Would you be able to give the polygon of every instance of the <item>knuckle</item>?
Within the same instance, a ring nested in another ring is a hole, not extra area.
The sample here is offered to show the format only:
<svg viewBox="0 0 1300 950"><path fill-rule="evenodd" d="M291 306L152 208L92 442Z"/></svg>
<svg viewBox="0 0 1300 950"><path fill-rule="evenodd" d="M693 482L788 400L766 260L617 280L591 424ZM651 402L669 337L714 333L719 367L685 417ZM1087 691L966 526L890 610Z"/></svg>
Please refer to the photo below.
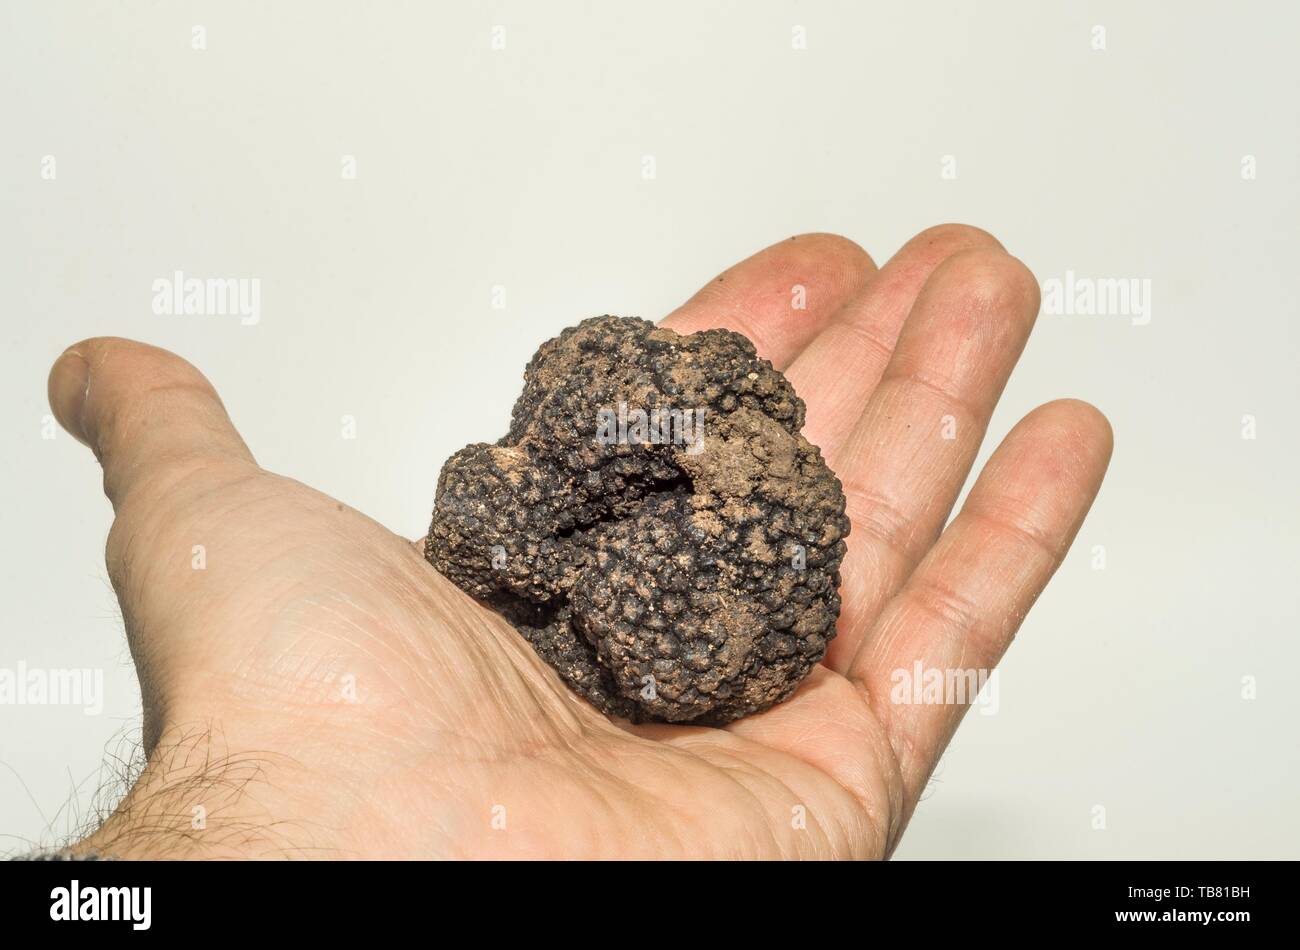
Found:
<svg viewBox="0 0 1300 950"><path fill-rule="evenodd" d="M155 464L146 472L136 474L117 499L115 519L110 529L106 546L106 559L110 575L114 582L136 572L142 559L146 563L166 563L172 554L188 563L192 548L212 519L211 496L227 490L236 483L259 476L260 472L253 464L186 453L172 456Z"/></svg>
<svg viewBox="0 0 1300 950"><path fill-rule="evenodd" d="M912 588L911 593L913 605L936 620L945 638L953 644L959 644L975 638L986 639L988 635L987 625L977 604L963 592L944 584L932 577L927 577Z"/></svg>
<svg viewBox="0 0 1300 950"><path fill-rule="evenodd" d="M130 438L133 434L144 430L158 428L174 420L206 418L216 402L216 395L206 380L189 378L147 383L124 399L120 399L105 407L99 418L98 431L101 442L108 444Z"/></svg>

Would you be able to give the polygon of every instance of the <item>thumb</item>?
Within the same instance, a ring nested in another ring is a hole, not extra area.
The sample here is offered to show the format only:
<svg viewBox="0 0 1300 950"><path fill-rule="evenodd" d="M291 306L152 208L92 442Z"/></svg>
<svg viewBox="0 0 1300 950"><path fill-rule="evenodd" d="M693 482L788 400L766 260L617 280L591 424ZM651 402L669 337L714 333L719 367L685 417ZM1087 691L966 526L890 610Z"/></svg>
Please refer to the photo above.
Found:
<svg viewBox="0 0 1300 950"><path fill-rule="evenodd" d="M211 518L212 499L226 485L259 473L249 451L233 427L213 387L192 365L165 350L118 338L93 338L71 346L53 365L48 382L49 402L59 424L92 449L104 469L104 488L116 512L106 547L107 570L121 605L132 653L136 660L145 708L144 736L147 750L157 742L171 699L165 686L175 678L167 673L186 641L182 618L193 615L207 590L193 570L181 569L174 551L191 549L182 540Z"/></svg>
<svg viewBox="0 0 1300 950"><path fill-rule="evenodd" d="M179 470L225 462L253 465L252 455L236 431L213 387L193 365L165 350L120 338L102 337L83 340L66 350L53 365L48 382L49 401L55 417L67 431L92 449L104 468L104 488L116 511L128 495Z"/></svg>

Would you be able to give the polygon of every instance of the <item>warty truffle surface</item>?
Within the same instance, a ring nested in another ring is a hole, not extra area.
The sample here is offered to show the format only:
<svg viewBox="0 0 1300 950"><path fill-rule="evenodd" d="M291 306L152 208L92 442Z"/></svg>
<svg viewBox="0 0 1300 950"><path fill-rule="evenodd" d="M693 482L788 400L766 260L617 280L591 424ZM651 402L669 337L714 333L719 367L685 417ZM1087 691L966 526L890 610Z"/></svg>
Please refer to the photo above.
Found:
<svg viewBox="0 0 1300 950"><path fill-rule="evenodd" d="M630 719L718 725L768 708L786 698L824 655L840 610L839 573L849 526L841 484L801 432L806 409L789 384L741 333L717 329L684 336L641 319L606 316L586 320L542 345L528 365L508 434L495 444L475 443L452 455L441 472L425 556L444 576L506 617L568 685L605 713Z"/></svg>

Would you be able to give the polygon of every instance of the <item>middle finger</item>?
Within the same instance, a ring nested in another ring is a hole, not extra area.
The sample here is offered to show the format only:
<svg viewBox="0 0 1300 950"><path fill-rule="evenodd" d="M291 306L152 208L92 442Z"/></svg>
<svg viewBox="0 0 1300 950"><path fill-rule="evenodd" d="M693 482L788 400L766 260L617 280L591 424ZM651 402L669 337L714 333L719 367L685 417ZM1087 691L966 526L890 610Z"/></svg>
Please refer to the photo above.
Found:
<svg viewBox="0 0 1300 950"><path fill-rule="evenodd" d="M963 251L941 263L925 284L905 324L888 365L865 410L843 442L827 458L843 482L852 526L843 571L845 615L825 661L832 670L844 671L875 615L902 584L941 530L976 457L992 412L1028 337L1040 303L1037 283L1025 265L1001 250L982 248Z"/></svg>
<svg viewBox="0 0 1300 950"><path fill-rule="evenodd" d="M784 373L807 404L807 419L802 433L828 457L851 432L888 363L901 328L927 279L943 261L962 250L979 247L1002 248L993 236L978 228L957 224L946 224L926 229L906 243L855 297L844 303Z"/></svg>

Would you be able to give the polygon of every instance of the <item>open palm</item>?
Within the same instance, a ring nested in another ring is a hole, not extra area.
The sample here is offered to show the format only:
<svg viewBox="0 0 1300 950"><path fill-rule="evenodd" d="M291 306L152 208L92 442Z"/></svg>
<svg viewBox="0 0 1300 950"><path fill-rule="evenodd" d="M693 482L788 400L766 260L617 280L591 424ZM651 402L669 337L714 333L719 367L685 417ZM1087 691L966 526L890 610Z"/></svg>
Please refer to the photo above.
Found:
<svg viewBox="0 0 1300 950"><path fill-rule="evenodd" d="M785 704L722 729L612 723L570 692L511 627L449 584L420 557L420 546L300 483L258 469L207 381L190 364L162 350L114 338L89 339L69 349L50 372L50 403L63 425L95 450L116 515L106 554L144 695L147 768L118 810L74 849L124 856L532 857L883 857L893 849L966 705L891 703L893 671L992 669L1064 554L1100 484L1110 453L1110 428L1095 408L1070 400L1041 406L1016 426L993 455L952 524L946 524L1039 306L1036 281L991 236L974 228L941 225L914 238L882 268L845 238L810 234L776 244L723 273L664 322L683 334L718 325L741 331L789 378L808 406L807 434L843 481L853 525L843 569L843 613L828 657Z"/></svg>

